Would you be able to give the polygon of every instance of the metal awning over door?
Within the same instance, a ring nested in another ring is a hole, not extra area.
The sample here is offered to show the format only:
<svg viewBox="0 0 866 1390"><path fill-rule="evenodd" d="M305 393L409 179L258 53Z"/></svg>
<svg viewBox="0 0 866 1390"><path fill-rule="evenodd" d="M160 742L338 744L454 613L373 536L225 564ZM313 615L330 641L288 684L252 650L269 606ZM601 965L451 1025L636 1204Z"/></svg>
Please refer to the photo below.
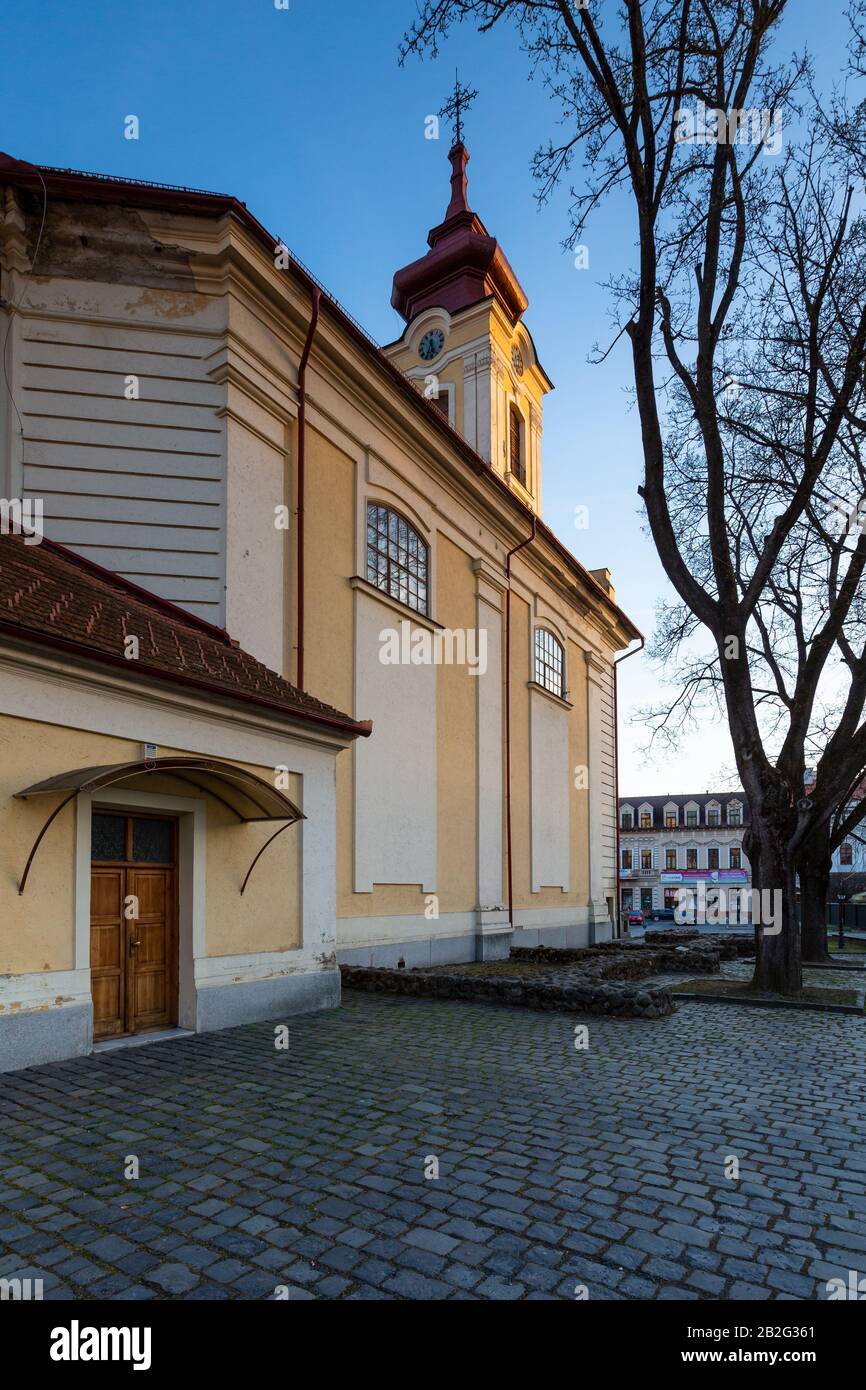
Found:
<svg viewBox="0 0 866 1390"><path fill-rule="evenodd" d="M253 869L262 853L281 832L305 817L298 807L279 789L254 773L218 759L167 756L155 759L75 769L57 775L15 793L16 798L26 799L32 796L64 792L68 793L48 816L31 848L18 889L22 895L38 847L53 821L68 804L81 794L95 794L105 787L116 786L153 775L169 777L214 798L235 815L239 823L270 821L284 822L257 852L239 890L243 893Z"/></svg>

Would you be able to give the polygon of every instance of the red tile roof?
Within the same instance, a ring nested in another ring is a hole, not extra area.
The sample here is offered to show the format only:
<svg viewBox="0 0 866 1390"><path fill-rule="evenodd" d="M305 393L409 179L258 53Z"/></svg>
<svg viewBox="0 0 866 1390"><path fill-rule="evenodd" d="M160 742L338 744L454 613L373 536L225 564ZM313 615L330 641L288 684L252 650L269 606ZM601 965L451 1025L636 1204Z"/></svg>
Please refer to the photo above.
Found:
<svg viewBox="0 0 866 1390"><path fill-rule="evenodd" d="M237 703L261 705L293 721L299 720L355 736L371 733L371 723L356 720L297 688L240 648L225 632L46 538L38 544L27 544L23 535L0 535L0 633L65 651L77 657L120 668L148 679L195 687ZM138 659L128 659L124 654L127 635L139 638Z"/></svg>

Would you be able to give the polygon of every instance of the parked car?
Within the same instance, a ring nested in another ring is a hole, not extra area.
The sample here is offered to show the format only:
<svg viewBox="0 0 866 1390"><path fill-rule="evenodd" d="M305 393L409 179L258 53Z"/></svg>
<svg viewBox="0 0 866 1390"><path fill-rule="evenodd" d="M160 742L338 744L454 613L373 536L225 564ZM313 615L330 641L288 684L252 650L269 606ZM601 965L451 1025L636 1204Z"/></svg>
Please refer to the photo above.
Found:
<svg viewBox="0 0 866 1390"><path fill-rule="evenodd" d="M650 921L674 921L675 909L668 907L662 908L655 908L647 914Z"/></svg>
<svg viewBox="0 0 866 1390"><path fill-rule="evenodd" d="M632 910L627 915L627 926L643 926L644 922L643 912L639 910Z"/></svg>

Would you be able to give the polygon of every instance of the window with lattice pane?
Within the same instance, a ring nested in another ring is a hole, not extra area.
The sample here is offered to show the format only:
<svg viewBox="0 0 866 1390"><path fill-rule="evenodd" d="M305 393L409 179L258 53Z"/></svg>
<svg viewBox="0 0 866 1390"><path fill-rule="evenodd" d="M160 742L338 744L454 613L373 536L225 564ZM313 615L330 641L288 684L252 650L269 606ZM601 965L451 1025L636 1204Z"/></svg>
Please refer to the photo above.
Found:
<svg viewBox="0 0 866 1390"><path fill-rule="evenodd" d="M367 510L367 581L417 612L428 614L428 570L429 558L427 544L403 516L377 503L369 503Z"/></svg>
<svg viewBox="0 0 866 1390"><path fill-rule="evenodd" d="M564 697L564 651L562 645L554 635L546 629L537 628L535 632L535 680L547 690L560 697Z"/></svg>

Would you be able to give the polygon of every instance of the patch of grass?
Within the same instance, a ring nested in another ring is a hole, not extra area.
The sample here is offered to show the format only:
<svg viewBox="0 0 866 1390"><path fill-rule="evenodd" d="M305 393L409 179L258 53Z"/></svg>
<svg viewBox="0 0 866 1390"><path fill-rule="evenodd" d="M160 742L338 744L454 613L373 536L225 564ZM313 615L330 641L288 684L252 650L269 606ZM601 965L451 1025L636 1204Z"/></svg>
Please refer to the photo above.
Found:
<svg viewBox="0 0 866 1390"><path fill-rule="evenodd" d="M845 942L844 953L861 953L866 952L866 939L851 938L846 936ZM837 953L840 949L837 938L828 938L828 948L831 953Z"/></svg>
<svg viewBox="0 0 866 1390"><path fill-rule="evenodd" d="M699 978L682 981L669 987L672 993L697 993L710 996L739 996L758 999L783 998L792 1002L801 1002L852 1005L857 1005L859 996L856 990L832 987L806 986L795 995L785 996L753 990L751 981L711 978Z"/></svg>

